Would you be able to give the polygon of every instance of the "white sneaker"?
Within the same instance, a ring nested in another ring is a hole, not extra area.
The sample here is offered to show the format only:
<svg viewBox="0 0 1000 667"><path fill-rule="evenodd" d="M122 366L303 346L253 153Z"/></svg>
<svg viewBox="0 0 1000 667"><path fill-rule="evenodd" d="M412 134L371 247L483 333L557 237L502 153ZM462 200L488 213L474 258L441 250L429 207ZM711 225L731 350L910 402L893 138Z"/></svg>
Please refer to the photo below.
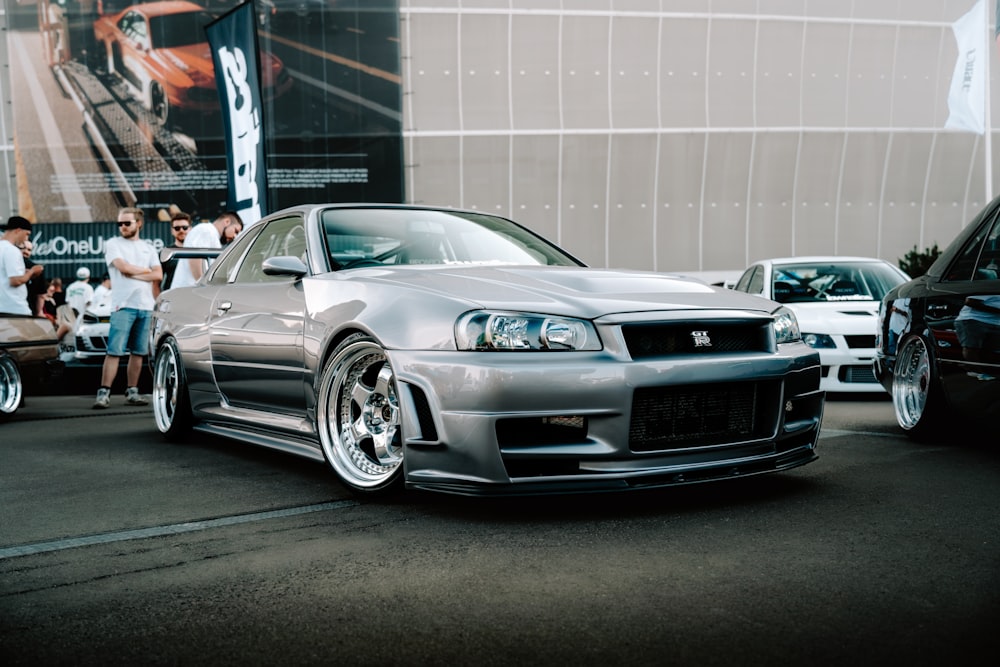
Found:
<svg viewBox="0 0 1000 667"><path fill-rule="evenodd" d="M143 406L148 405L148 400L139 394L137 387L131 387L126 389L125 398L126 405L132 405Z"/></svg>
<svg viewBox="0 0 1000 667"><path fill-rule="evenodd" d="M110 407L110 390L101 388L97 392L96 399L93 405L93 409L105 409Z"/></svg>

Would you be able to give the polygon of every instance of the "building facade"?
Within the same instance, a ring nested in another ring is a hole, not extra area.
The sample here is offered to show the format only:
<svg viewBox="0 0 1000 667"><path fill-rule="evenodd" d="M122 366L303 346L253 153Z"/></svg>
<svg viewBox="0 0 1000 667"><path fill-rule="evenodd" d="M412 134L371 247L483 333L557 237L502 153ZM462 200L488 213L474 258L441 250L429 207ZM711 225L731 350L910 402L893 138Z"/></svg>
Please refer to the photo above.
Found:
<svg viewBox="0 0 1000 667"><path fill-rule="evenodd" d="M975 5L971 0L427 0L401 0L406 197L413 201L473 208L511 216L552 237L592 265L668 271L738 269L761 257L816 254L872 255L895 261L912 248L947 243L984 204L987 196L984 134L946 129L948 92L958 52L951 25ZM996 47L988 55L997 64Z"/></svg>

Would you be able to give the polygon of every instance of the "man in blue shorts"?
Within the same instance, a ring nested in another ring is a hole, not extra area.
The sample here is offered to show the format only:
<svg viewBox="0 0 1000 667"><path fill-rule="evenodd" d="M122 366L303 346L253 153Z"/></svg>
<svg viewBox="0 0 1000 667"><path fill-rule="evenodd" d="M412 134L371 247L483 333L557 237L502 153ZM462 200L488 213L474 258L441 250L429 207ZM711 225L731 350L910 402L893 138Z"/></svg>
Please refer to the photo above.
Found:
<svg viewBox="0 0 1000 667"><path fill-rule="evenodd" d="M137 387L144 358L148 353L148 340L152 311L155 305L153 286L162 279L162 270L157 253L153 246L139 238L144 216L138 208L122 208L118 214L119 237L109 239L105 245L105 259L111 278L112 309L106 356L103 365L101 386L98 390L94 408L101 409L110 407L110 390L118 371L121 357L128 356L125 403L129 405L148 405L148 400L139 394Z"/></svg>

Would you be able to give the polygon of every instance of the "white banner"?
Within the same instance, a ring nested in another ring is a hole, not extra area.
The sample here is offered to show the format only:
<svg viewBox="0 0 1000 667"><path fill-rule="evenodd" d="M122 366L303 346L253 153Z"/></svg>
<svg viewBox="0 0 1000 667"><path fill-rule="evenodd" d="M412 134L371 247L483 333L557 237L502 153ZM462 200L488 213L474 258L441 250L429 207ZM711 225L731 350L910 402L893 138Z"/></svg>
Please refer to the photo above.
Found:
<svg viewBox="0 0 1000 667"><path fill-rule="evenodd" d="M948 96L949 116L945 124L946 128L965 130L983 134L985 129L986 59L988 55L986 49L986 35L987 21L985 0L978 0L974 7L951 26L958 46L958 55Z"/></svg>

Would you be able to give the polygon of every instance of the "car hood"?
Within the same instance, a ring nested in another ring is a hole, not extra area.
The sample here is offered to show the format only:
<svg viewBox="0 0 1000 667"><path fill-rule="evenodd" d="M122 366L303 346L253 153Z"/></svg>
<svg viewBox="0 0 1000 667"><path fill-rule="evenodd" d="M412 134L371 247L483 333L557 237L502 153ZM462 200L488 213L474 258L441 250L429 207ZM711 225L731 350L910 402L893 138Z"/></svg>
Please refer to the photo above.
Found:
<svg viewBox="0 0 1000 667"><path fill-rule="evenodd" d="M568 267L528 267L464 266L460 267L408 267L392 269L359 269L351 279L360 279L438 294L467 302L471 308L524 310L591 318L620 313L672 310L706 309L728 309L770 313L779 305L757 296L706 285L698 281L649 272Z"/></svg>
<svg viewBox="0 0 1000 667"><path fill-rule="evenodd" d="M155 49L150 54L161 61L167 66L184 71L190 75L196 73L214 78L214 68L210 46L207 42L203 42L180 47Z"/></svg>
<svg viewBox="0 0 1000 667"><path fill-rule="evenodd" d="M206 42L179 47L155 49L151 55L161 61L165 66L185 72L190 77L200 76L205 82L214 80L215 72L210 45ZM283 68L282 62L275 56L267 52L260 52L260 73L263 85L267 87L273 84L272 78Z"/></svg>
<svg viewBox="0 0 1000 667"><path fill-rule="evenodd" d="M786 305L796 314L801 332L851 335L876 333L879 302L870 300L859 300L857 301L840 301L820 303L791 303Z"/></svg>

